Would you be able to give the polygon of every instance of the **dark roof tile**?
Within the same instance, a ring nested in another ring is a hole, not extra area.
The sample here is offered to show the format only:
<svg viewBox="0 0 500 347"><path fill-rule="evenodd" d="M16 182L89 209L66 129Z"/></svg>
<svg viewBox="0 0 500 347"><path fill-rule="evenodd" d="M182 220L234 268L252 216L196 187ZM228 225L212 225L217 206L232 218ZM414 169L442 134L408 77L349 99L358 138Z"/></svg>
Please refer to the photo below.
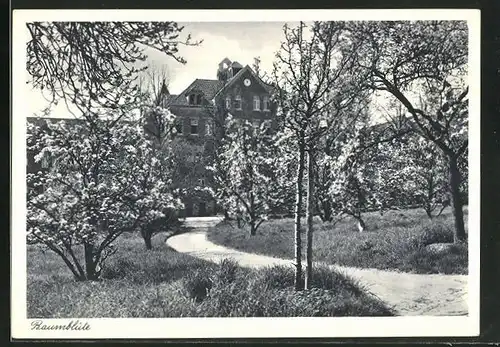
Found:
<svg viewBox="0 0 500 347"><path fill-rule="evenodd" d="M224 83L218 80L200 79L196 79L194 82L172 101L171 105L188 105L187 98L188 93L194 90L202 93L207 100L211 100L222 87L223 87Z"/></svg>

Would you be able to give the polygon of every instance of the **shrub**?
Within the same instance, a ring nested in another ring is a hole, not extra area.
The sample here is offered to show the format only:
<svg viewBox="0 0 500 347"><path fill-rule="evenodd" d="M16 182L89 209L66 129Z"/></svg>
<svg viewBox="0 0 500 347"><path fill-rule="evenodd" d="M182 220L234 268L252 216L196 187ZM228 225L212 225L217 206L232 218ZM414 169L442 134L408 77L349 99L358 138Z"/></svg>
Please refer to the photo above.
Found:
<svg viewBox="0 0 500 347"><path fill-rule="evenodd" d="M119 251L108 262L102 273L102 279L113 280L126 279L134 283L141 284L151 283L156 284L174 281L183 277L185 274L198 269L208 271L214 267L215 265L185 254L180 254L167 247L160 238L157 241L158 245L151 251L145 252L140 239L136 236L135 238L121 240L122 244L119 247Z"/></svg>
<svg viewBox="0 0 500 347"><path fill-rule="evenodd" d="M468 247L464 244L454 244L449 248L447 252L442 252L438 254L434 252L429 251L425 248L419 248L410 253L408 257L404 259L404 267L408 269L418 269L418 273L432 273L455 274L468 274L468 268L462 265L468 263Z"/></svg>
<svg viewBox="0 0 500 347"><path fill-rule="evenodd" d="M274 265L276 266L266 267L257 272L256 280L262 283L263 287L267 289L283 289L295 286L294 285L294 278L295 280L294 268L290 266Z"/></svg>
<svg viewBox="0 0 500 347"><path fill-rule="evenodd" d="M315 266L313 270L312 281L312 285L315 287L327 290L330 290L334 293L340 293L343 291L349 292L356 296L359 296L363 294L365 290L358 282L344 274L332 270L326 266Z"/></svg>
<svg viewBox="0 0 500 347"><path fill-rule="evenodd" d="M445 224L441 222L436 222L432 223L429 223L423 226L423 231L419 238L418 247L424 247L430 244L439 243L450 243L454 241L453 230Z"/></svg>
<svg viewBox="0 0 500 347"><path fill-rule="evenodd" d="M212 281L206 273L199 270L188 274L181 280L184 291L189 298L193 299L197 302L203 301L212 287Z"/></svg>
<svg viewBox="0 0 500 347"><path fill-rule="evenodd" d="M214 275L214 281L222 283L230 283L235 281L237 274L237 272L240 267L238 263L233 259L224 258L219 264L216 268Z"/></svg>

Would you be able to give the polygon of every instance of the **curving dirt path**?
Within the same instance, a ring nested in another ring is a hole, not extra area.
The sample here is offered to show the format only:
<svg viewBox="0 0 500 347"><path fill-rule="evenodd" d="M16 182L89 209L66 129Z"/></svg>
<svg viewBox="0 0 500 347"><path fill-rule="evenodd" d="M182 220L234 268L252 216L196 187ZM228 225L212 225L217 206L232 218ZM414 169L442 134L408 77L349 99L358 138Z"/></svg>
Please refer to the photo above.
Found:
<svg viewBox="0 0 500 347"><path fill-rule="evenodd" d="M401 315L421 315L438 316L467 315L467 275L446 275L432 274L428 275L404 273L374 269L363 269L333 265L329 266L357 280L371 292L396 310ZM207 228L216 224L220 221L220 217L193 217L186 219L186 226L193 229L190 232L170 237L167 241L167 245L180 252L187 253L196 257L216 262L226 258L232 258L244 266L253 267L260 267L278 264L285 265L293 265L292 261L263 255L247 253L217 245L207 240L206 235Z"/></svg>

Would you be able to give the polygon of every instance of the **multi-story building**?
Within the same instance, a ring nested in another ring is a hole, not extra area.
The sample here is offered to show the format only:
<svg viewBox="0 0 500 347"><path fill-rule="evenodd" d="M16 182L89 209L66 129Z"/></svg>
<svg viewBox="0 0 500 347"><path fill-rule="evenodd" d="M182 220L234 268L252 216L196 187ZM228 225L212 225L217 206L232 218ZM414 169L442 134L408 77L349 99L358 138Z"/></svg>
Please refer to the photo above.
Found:
<svg viewBox="0 0 500 347"><path fill-rule="evenodd" d="M173 144L180 166L175 174L174 183L182 192L185 208L183 214L187 216L198 216L209 215L217 213L217 204L205 188L209 188L211 184L206 168L217 143L218 125L229 115L238 120L247 120L258 126L265 120L270 120L274 123L274 116L276 111L269 99L272 86L263 82L249 66L243 66L237 62L232 62L226 58L220 62L216 72L217 79L195 79L187 88L177 95L171 95L165 85L161 90L158 101L159 105L169 109L176 117L176 137ZM33 172L51 166L51 158L45 158L39 163L34 162L34 153L28 153L27 172ZM28 122L43 124L43 120L29 117ZM76 119L63 119L71 124L82 120ZM52 119L53 123L62 119Z"/></svg>
<svg viewBox="0 0 500 347"><path fill-rule="evenodd" d="M275 109L270 101L271 85L265 83L248 65L244 66L237 62L225 58L219 63L216 73L217 79L196 79L184 90L178 95L173 95L169 93L167 88L162 88L162 94L160 98L160 104L170 110L176 117L176 127L179 138L179 145L186 153L186 166L181 174L182 188L188 190L185 195L185 216L211 215L217 212L216 202L202 189L210 184L210 179L206 174L206 161L213 153L213 149L217 142L218 127L224 120L226 116L230 115L237 120L247 120L256 126L269 119L274 124Z"/></svg>

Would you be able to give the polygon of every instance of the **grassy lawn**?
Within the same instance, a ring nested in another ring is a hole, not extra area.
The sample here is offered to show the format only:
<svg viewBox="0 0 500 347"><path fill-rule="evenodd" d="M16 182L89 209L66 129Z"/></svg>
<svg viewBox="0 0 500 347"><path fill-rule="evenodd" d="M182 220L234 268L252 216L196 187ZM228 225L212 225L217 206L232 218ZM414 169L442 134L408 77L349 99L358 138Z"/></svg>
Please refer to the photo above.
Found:
<svg viewBox="0 0 500 347"><path fill-rule="evenodd" d="M440 216L430 221L421 209L403 211L388 211L382 215L378 212L368 213L364 217L368 229L361 234L357 229L355 219L345 218L336 224L324 223L315 218L315 227L313 253L315 261L365 268L392 269L405 272L422 273L468 274L468 254L467 245L456 245L444 254L431 253L424 248L427 244L453 241L453 220L449 208ZM261 224L257 235L252 237L246 229L238 229L234 223L223 223L209 230L208 239L215 243L247 252L265 254L283 258L294 259L294 228L293 219L274 219ZM303 249L305 249L305 232L303 234ZM467 219L467 208L464 212Z"/></svg>
<svg viewBox="0 0 500 347"><path fill-rule="evenodd" d="M175 252L164 244L166 235L157 235L153 240L155 249L146 252L141 237L126 234L117 243L119 250L110 260L103 272L103 280L96 282L75 282L61 259L52 253L37 246L28 246L27 313L29 318L71 318L180 317L247 317L270 316L386 316L394 314L386 305L366 292L362 287L347 277L321 267L315 277L315 287L312 291L298 293L293 291L293 269L289 267L276 267L254 270L240 267L228 259L217 265Z"/></svg>

